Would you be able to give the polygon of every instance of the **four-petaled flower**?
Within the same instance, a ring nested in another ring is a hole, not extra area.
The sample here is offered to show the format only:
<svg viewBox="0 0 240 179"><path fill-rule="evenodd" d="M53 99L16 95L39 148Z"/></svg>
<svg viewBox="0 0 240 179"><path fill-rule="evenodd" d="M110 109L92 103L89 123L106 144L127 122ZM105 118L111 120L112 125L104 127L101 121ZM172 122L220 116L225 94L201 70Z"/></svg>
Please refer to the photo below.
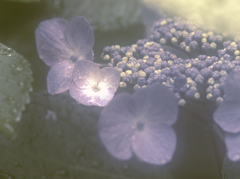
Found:
<svg viewBox="0 0 240 179"><path fill-rule="evenodd" d="M218 107L214 113L214 121L226 132L225 135L225 141L227 149L228 156L230 160L235 161L240 160L240 72L238 71L232 71L228 76L224 87L225 97L226 100Z"/></svg>
<svg viewBox="0 0 240 179"><path fill-rule="evenodd" d="M35 32L37 49L40 58L44 61L46 65L51 66L51 68L47 76L47 86L49 94L56 94L64 92L68 90L72 80L72 74L75 67L76 62L82 60L86 60L93 61L93 53L92 49L94 44L94 34L92 29L88 22L85 18L80 16L81 17L77 17L69 22L67 20L56 18L44 21L39 24Z"/></svg>
<svg viewBox="0 0 240 179"><path fill-rule="evenodd" d="M145 162L156 165L163 165L171 160L176 147L176 134L170 125L174 124L176 122L178 114L178 109L177 100L173 93L165 86L159 84L155 84L149 87L143 88L135 92L132 96L127 93L122 93L118 95L102 110L98 124L99 135L101 140L109 153L117 159L124 160L130 159L135 154L140 159Z"/></svg>
<svg viewBox="0 0 240 179"><path fill-rule="evenodd" d="M100 69L98 65L90 61L84 60L82 60L77 62L73 71L73 80L69 88L70 95L77 101L82 104L86 105L90 105L103 106L107 105L109 102L113 97L118 87L120 79L120 74L115 68L109 67L105 67L101 69Z"/></svg>

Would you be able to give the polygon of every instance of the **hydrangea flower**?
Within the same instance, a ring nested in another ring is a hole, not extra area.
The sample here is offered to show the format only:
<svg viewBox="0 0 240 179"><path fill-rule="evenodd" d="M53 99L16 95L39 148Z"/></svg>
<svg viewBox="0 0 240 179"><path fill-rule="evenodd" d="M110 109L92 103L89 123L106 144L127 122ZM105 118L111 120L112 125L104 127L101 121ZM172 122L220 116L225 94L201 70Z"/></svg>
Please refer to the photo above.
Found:
<svg viewBox="0 0 240 179"><path fill-rule="evenodd" d="M77 62L76 63L73 72L72 84L71 82L69 89L70 94L74 99L80 103L86 105L106 106L109 102L113 97L118 87L120 79L120 75L118 71L115 69L111 67L105 67L101 69L98 65L90 61L85 60L81 60Z"/></svg>
<svg viewBox="0 0 240 179"><path fill-rule="evenodd" d="M240 160L240 107L240 71L233 71L228 75L225 86L224 87L224 91L226 96L226 100L220 105L214 113L214 120L226 133L225 137L225 141L227 148L228 157L233 161L235 161Z"/></svg>
<svg viewBox="0 0 240 179"><path fill-rule="evenodd" d="M176 135L171 125L176 122L178 114L178 109L177 100L173 93L165 86L158 84L154 84L154 85L137 90L132 96L127 93L122 93L118 95L102 110L98 124L99 135L102 142L110 154L114 157L120 160L126 160L131 158L134 154L141 160L148 163L156 165L161 165L165 164L171 160L176 147Z"/></svg>
<svg viewBox="0 0 240 179"><path fill-rule="evenodd" d="M75 67L75 63L81 60L86 60L93 61L93 53L92 49L94 44L94 35L93 31L91 27L85 18L80 16L81 17L77 17L69 22L67 20L56 18L44 21L39 24L35 32L37 50L40 58L44 61L46 65L51 66L51 68L47 76L47 86L49 94L56 94L64 92L68 90L72 80L72 74Z"/></svg>

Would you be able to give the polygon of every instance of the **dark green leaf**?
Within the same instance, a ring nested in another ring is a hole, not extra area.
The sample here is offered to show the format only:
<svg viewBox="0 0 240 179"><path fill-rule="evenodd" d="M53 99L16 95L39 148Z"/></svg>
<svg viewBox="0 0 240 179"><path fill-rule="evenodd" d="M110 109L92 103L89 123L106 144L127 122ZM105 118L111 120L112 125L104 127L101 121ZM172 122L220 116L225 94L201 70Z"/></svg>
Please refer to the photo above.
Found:
<svg viewBox="0 0 240 179"><path fill-rule="evenodd" d="M20 120L22 111L25 109L25 104L29 102L29 92L32 91L31 83L33 79L32 78L32 72L29 66L30 66L27 60L10 48L0 43L0 101L0 132L8 133L9 134L14 134L16 122Z"/></svg>

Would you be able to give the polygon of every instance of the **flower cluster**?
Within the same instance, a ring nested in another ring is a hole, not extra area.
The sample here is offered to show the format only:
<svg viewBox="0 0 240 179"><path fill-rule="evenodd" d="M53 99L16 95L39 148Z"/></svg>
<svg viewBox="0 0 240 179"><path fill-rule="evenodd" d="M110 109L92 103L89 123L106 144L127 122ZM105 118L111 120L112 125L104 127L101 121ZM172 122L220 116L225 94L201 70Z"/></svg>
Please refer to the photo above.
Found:
<svg viewBox="0 0 240 179"><path fill-rule="evenodd" d="M148 39L137 40L137 43L126 47L121 47L117 45L113 46L108 46L103 49L102 58L105 60L111 60L110 66L116 66L120 73L121 78L120 87L133 86L134 90L151 85L152 83L159 82L169 87L175 94L179 101L179 105L184 105L187 98L198 99L203 98L220 103L224 101L224 94L223 87L225 83L227 74L234 69L238 69L240 65L240 42L239 38L235 38L235 42L231 42L229 41L223 42L223 37L220 35L216 35L212 32L204 32L193 24L182 20L179 18L161 18L159 21L154 23L152 33Z"/></svg>
<svg viewBox="0 0 240 179"><path fill-rule="evenodd" d="M49 94L57 94L69 90L72 97L80 103L87 105L105 106L112 98L118 87L119 77L118 71L109 67L101 69L93 62L93 53L92 49L94 44L94 35L91 27L85 18L80 16L74 19L69 22L63 19L57 18L46 20L40 23L35 31L37 50L40 58L44 61L46 65L51 66L50 70L47 76L47 86Z"/></svg>

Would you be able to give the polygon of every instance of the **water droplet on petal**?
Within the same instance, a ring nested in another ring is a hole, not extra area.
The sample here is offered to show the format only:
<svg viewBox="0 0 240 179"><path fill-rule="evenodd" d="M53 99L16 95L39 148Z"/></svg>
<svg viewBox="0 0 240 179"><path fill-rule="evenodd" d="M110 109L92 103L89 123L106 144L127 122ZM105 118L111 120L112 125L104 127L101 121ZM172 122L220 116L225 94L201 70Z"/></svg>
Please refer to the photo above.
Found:
<svg viewBox="0 0 240 179"><path fill-rule="evenodd" d="M105 82L108 80L105 78L102 80Z"/></svg>

